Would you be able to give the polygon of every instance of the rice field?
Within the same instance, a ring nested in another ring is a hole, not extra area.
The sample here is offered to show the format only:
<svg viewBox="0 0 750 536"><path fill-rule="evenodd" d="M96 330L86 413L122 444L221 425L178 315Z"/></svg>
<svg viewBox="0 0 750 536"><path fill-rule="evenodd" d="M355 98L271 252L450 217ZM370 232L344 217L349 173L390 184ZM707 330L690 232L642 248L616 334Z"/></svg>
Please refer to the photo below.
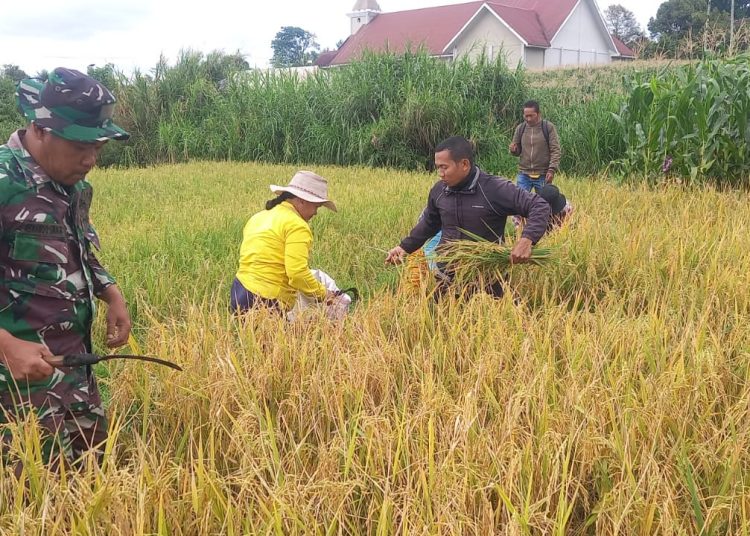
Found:
<svg viewBox="0 0 750 536"><path fill-rule="evenodd" d="M519 303L477 295L466 301L434 304L421 289L407 287L404 269L383 266L385 254L415 222L434 177L385 169L314 167L329 180L340 213L321 212L313 221L315 266L331 274L341 286L358 286L364 297L343 324L332 324L316 314L294 325L259 311L237 321L226 312L243 223L270 197L269 184L285 184L296 167L253 164L198 162L152 168L96 171L93 218L103 241L102 261L118 279L128 299L135 322L134 350L176 361L185 371L117 361L100 368L112 423L105 464L52 475L39 463L38 438L32 422L16 435L15 454L23 457L27 469L20 483L6 467L0 481L0 533L32 535L365 534L520 534L747 534L750 530L750 211L747 193L673 187L618 186L594 177L560 177L556 182L577 208L571 224L541 242L555 254L546 267L513 267L509 280ZM101 348L103 324L99 318L95 336Z"/></svg>

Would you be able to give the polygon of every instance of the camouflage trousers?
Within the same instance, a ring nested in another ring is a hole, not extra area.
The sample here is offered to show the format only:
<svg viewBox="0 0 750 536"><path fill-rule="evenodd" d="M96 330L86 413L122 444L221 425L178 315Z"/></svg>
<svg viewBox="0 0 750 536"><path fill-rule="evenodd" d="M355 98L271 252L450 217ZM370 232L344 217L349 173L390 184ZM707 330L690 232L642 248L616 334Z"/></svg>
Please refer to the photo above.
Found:
<svg viewBox="0 0 750 536"><path fill-rule="evenodd" d="M13 463L8 456L13 440L13 423L20 423L33 416L42 430L41 454L45 463L55 464L61 461L67 464L75 462L87 450L101 448L107 437L108 423L105 415L94 375L90 367L59 368L45 380L33 382L15 381L7 369L0 364L0 440L4 460ZM38 296L26 295L15 299L10 306L0 310L0 326L21 339L44 343L56 355L90 351L90 332L93 313L91 305L85 302L71 302Z"/></svg>
<svg viewBox="0 0 750 536"><path fill-rule="evenodd" d="M51 377L41 382L14 382L4 367L0 366L0 435L2 439L3 453L5 458L13 441L10 422L21 422L33 415L42 430L41 451L43 462L53 465L62 460L66 463L75 463L88 449L101 448L107 438L108 422L102 406L95 378L89 367L78 367L71 369L56 369Z"/></svg>

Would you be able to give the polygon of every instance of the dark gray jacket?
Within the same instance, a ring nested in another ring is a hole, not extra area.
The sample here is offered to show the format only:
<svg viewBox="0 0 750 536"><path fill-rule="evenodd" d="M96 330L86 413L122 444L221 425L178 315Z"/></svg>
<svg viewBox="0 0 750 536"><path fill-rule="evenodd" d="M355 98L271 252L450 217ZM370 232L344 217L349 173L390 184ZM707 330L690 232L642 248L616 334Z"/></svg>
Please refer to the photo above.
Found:
<svg viewBox="0 0 750 536"><path fill-rule="evenodd" d="M441 244L454 240L467 238L460 229L467 230L488 240L496 241L503 238L507 216L518 215L528 218L522 236L530 239L534 243L541 239L546 229L550 213L550 208L547 202L538 195L527 192L508 180L488 174L475 167L471 173L471 182L458 190L447 187L440 180L433 186L429 193L427 205L419 221L408 236L402 240L400 245L408 254L416 251L429 239L442 230Z"/></svg>

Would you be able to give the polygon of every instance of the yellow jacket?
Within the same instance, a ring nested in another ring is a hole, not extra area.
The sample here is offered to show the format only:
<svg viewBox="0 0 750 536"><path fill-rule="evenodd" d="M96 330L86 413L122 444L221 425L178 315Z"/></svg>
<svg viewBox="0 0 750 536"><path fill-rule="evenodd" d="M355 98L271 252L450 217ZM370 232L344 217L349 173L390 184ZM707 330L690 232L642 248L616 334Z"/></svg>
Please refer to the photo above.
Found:
<svg viewBox="0 0 750 536"><path fill-rule="evenodd" d="M264 210L252 216L245 225L240 250L239 268L236 277L248 291L264 298L279 300L285 308L292 308L296 300L296 292L300 292L321 299L325 298L326 287L314 278L309 267L309 259L313 237L308 223L301 217L290 203L285 201L270 210Z"/></svg>

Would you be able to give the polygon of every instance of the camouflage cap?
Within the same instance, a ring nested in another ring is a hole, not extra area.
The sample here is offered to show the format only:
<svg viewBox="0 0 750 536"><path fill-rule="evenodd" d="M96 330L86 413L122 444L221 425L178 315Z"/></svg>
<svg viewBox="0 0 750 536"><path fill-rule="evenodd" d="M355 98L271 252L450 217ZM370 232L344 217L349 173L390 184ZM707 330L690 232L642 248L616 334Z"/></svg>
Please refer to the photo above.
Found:
<svg viewBox="0 0 750 536"><path fill-rule="evenodd" d="M49 76L46 82L32 78L21 80L17 86L16 97L19 110L30 121L62 138L73 141L86 142L104 141L108 139L127 140L131 135L112 122L112 115L116 99L106 87L96 80L78 71L65 68L56 68Z"/></svg>

